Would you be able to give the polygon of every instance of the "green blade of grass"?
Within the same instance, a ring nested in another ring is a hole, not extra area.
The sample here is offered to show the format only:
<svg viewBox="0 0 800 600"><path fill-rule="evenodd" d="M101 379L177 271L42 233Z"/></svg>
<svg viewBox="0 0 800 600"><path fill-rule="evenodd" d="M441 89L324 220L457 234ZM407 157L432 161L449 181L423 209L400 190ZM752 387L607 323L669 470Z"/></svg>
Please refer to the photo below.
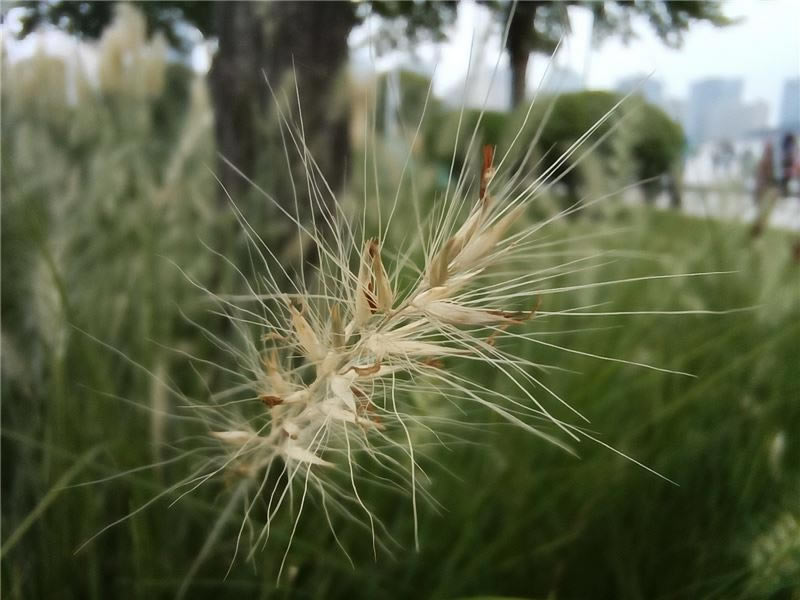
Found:
<svg viewBox="0 0 800 600"><path fill-rule="evenodd" d="M4 558L6 555L24 535L27 531L54 501L70 482L97 454L101 447L96 446L85 453L68 469L61 476L53 485L34 508L8 537L0 549L0 558Z"/></svg>

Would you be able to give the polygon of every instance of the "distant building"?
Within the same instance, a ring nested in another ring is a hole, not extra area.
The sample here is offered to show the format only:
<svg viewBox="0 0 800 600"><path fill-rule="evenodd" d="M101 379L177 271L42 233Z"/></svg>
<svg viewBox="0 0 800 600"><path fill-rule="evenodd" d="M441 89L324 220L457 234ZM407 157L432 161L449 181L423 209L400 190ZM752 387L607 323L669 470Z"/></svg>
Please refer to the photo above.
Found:
<svg viewBox="0 0 800 600"><path fill-rule="evenodd" d="M641 74L624 78L618 81L615 88L618 92L625 94L635 92L643 96L646 101L661 107L665 107L666 103L664 92L664 87L662 82L646 75Z"/></svg>
<svg viewBox="0 0 800 600"><path fill-rule="evenodd" d="M734 117L736 108L740 106L743 84L742 79L731 79L711 78L691 83L685 127L687 136L693 144L698 144L708 140L724 136L726 133L724 125Z"/></svg>
<svg viewBox="0 0 800 600"><path fill-rule="evenodd" d="M691 85L689 101L683 123L686 134L692 144L697 145L707 141L720 140L731 140L753 135L766 129L768 124L769 108L768 104L761 100L749 103L742 103L743 80L738 79L711 78L695 82Z"/></svg>
<svg viewBox="0 0 800 600"><path fill-rule="evenodd" d="M768 128L769 110L769 104L763 100L758 100L751 103L746 104L741 107L737 115L737 119L739 123L739 133L748 135Z"/></svg>
<svg viewBox="0 0 800 600"><path fill-rule="evenodd" d="M785 80L784 84L779 115L778 127L782 129L789 129L800 130L800 77Z"/></svg>
<svg viewBox="0 0 800 600"><path fill-rule="evenodd" d="M571 69L555 65L551 65L539 88L542 91L557 93L566 93L578 91L584 89L584 82L582 77L576 72Z"/></svg>
<svg viewBox="0 0 800 600"><path fill-rule="evenodd" d="M662 107L671 119L679 123L685 128L688 121L688 103L684 100L673 98L669 98Z"/></svg>

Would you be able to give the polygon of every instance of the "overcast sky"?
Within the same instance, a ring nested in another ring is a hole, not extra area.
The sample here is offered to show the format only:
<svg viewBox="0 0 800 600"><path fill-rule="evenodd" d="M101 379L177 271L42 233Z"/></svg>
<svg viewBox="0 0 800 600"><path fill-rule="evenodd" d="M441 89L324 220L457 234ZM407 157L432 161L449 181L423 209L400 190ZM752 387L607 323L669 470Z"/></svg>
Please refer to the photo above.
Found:
<svg viewBox="0 0 800 600"><path fill-rule="evenodd" d="M769 121L775 123L784 81L788 78L800 76L800 0L729 0L724 3L724 12L731 17L741 17L741 23L724 28L716 28L704 23L694 25L685 36L683 46L675 51L663 45L644 20L634 23L639 36L626 46L616 38L607 39L599 48L590 49L591 16L583 9L570 9L572 33L566 40L556 59L557 64L574 69L592 89L613 87L618 80L627 76L652 73L652 77L663 82L669 96L686 97L691 81L711 76L740 77L744 80L744 101L767 100L770 110ZM441 93L461 81L466 71L473 34L481 41L490 20L482 7L466 1L461 8L458 21L450 34L448 43L438 48L428 45L419 49L419 54L431 65L437 62L435 89ZM491 67L498 56L501 38L501 26L496 24L482 53L484 63ZM546 57L536 57L530 69L531 77L536 81L544 71L547 61ZM503 56L501 65L508 64Z"/></svg>

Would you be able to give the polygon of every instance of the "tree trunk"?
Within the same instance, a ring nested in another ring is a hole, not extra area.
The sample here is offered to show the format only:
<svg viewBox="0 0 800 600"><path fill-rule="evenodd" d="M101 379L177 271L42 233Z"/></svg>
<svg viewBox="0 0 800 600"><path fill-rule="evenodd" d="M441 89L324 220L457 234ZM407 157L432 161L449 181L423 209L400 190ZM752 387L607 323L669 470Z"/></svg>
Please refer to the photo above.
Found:
<svg viewBox="0 0 800 600"><path fill-rule="evenodd" d="M214 6L214 18L218 39L218 48L210 74L210 85L215 121L215 132L218 152L239 168L245 174L253 176L259 143L255 121L264 110L267 93L261 75L264 58L264 41L263 18L259 15L256 2L216 2ZM218 174L224 187L234 199L239 198L247 188L247 182L221 162Z"/></svg>
<svg viewBox="0 0 800 600"><path fill-rule="evenodd" d="M269 20L269 57L267 73L273 86L281 84L281 79L295 71L307 141L315 155L315 159L333 188L337 188L344 174L344 167L349 151L348 129L349 103L336 91L348 59L347 37L355 24L354 3L345 1L321 2L301 2L276 2L270 5Z"/></svg>
<svg viewBox="0 0 800 600"><path fill-rule="evenodd" d="M525 101L526 93L527 70L530 54L534 49L536 32L534 26L534 21L537 8L537 2L520 2L512 5L514 11L509 26L508 36L506 42L506 48L509 54L511 70L511 98L512 108L516 108Z"/></svg>
<svg viewBox="0 0 800 600"><path fill-rule="evenodd" d="M266 5L255 2L216 2L215 16L220 43L211 74L218 150L246 175L269 186L278 200L293 206L293 197L286 197L287 186L277 179L288 179L276 131L265 132L261 124L273 99L261 73L266 73L272 87L280 97L281 86L296 71L305 141L330 188L336 193L344 181L350 147L348 134L349 114L348 102L338 91L339 76L348 59L347 38L356 21L352 2L274 2ZM223 183L232 195L246 192L250 185L226 166L220 169ZM301 160L287 136L293 175L302 176ZM291 126L300 129L300 115L295 106L289 116ZM262 179L265 158L269 162L270 173ZM284 90L294 104L294 86ZM305 182L298 181L298 194L307 189ZM276 121L269 129L277 129Z"/></svg>
<svg viewBox="0 0 800 600"><path fill-rule="evenodd" d="M510 59L511 67L511 96L512 108L515 108L524 103L526 96L526 77L530 53L528 51L511 53Z"/></svg>

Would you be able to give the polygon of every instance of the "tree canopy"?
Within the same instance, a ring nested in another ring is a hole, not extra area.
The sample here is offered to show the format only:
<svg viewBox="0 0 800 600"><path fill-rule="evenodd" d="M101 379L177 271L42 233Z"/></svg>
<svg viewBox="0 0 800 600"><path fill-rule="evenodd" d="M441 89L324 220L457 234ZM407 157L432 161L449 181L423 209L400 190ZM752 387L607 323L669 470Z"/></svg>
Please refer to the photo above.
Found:
<svg viewBox="0 0 800 600"><path fill-rule="evenodd" d="M50 1L35 0L21 2L17 5L26 9L21 19L22 28L19 37L25 37L43 24L53 25L66 32L84 38L98 38L114 17L115 2L77 1ZM175 49L187 50L187 39L181 32L181 24L188 24L195 27L205 36L217 35L213 18L214 4L210 2L196 2L176 0L164 0L157 2L150 2L143 0L134 0L131 4L135 5L146 19L149 33L161 32Z"/></svg>
<svg viewBox="0 0 800 600"><path fill-rule="evenodd" d="M532 0L524 2L514 2L510 0L482 0L483 4L491 8L498 18L509 27L505 46L509 56L512 74L511 90L512 104L517 107L524 99L525 95L528 60L531 53L552 53L561 37L570 31L570 20L567 8L571 6L581 6L592 12L593 18L593 36L596 44L610 36L619 36L626 42L635 37L634 19L641 17L645 19L663 42L672 47L680 46L684 34L693 23L704 21L720 26L731 24L732 20L723 13L723 3L718 0L607 0L602 2L589 0L564 0L560 2L552 2L545 0Z"/></svg>
<svg viewBox="0 0 800 600"><path fill-rule="evenodd" d="M676 47L682 43L683 36L693 23L705 21L717 26L729 25L733 21L723 13L723 3L719 0L607 0L602 2L589 0L566 0L559 2L536 0L517 2L510 0L480 0L509 28L505 46L511 65L511 97L513 106L520 104L525 97L527 69L530 53L551 53L561 37L570 30L569 6L581 6L592 12L593 18L593 36L597 43L610 36L618 36L627 41L635 37L634 20L643 18L667 46ZM383 19L379 41L395 47L404 39L413 40L426 33L439 42L445 38L445 27L455 19L458 0L435 1L431 0L405 1L364 1L355 6L353 26L371 13ZM22 19L22 37L43 23L50 23L68 32L85 37L98 37L113 15L113 2L81 2L35 0L21 3L27 10ZM165 0L154 2L135 0L135 4L146 17L150 31L161 31L173 47L186 49L187 38L181 32L181 24L193 25L206 37L218 35L218 20L214 19L214 3Z"/></svg>

